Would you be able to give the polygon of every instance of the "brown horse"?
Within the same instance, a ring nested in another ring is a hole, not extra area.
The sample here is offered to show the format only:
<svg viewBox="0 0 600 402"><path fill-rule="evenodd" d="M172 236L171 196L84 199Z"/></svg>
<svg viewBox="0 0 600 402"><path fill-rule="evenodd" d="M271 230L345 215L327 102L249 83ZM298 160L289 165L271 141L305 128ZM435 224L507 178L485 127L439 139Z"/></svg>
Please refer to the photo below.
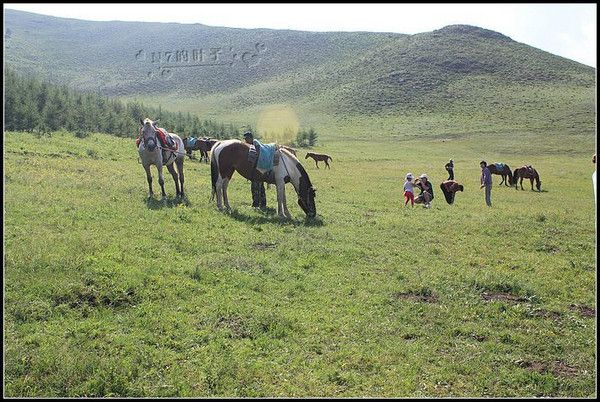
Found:
<svg viewBox="0 0 600 402"><path fill-rule="evenodd" d="M534 179L536 182L536 187L538 191L541 191L541 181L538 172L530 165L528 166L523 166L514 170L513 175L513 181L516 189L518 189L518 184L520 184L522 190L524 190L522 184L524 178L530 178L531 188L533 192L533 185ZM520 183L517 183L519 180L520 179Z"/></svg>
<svg viewBox="0 0 600 402"><path fill-rule="evenodd" d="M310 157L314 159L316 164L316 167L319 168L318 165L318 161L324 161L326 165L327 168L330 168L330 165L328 163L328 159L332 160L331 156L324 154L320 154L316 153L308 152L305 157L305 159L309 158Z"/></svg>
<svg viewBox="0 0 600 402"><path fill-rule="evenodd" d="M210 151L214 145L218 140L213 139L209 137L198 138L192 146L189 145L189 138L187 137L183 139L185 150L187 155L192 160L192 151L199 150L201 155L200 162L204 160L207 164L209 161L208 151Z"/></svg>
<svg viewBox="0 0 600 402"><path fill-rule="evenodd" d="M310 219L316 217L315 191L305 170L296 157L286 150L281 148L275 149L275 156L279 158L279 162L273 165L272 171L263 171L256 168L253 162L248 161L250 145L238 140L232 139L217 142L213 148L211 162L211 177L213 192L213 197L216 193L218 210L222 210L224 201L225 209L230 209L227 193L227 187L235 170L248 180L259 181L276 184L278 204L278 213L280 217L291 218L286 202L285 189L285 183L291 182L298 195L298 204Z"/></svg>
<svg viewBox="0 0 600 402"><path fill-rule="evenodd" d="M505 186L512 186L513 176L510 168L507 164L499 163L495 163L487 166L491 174L501 175L502 179L499 185L505 184Z"/></svg>

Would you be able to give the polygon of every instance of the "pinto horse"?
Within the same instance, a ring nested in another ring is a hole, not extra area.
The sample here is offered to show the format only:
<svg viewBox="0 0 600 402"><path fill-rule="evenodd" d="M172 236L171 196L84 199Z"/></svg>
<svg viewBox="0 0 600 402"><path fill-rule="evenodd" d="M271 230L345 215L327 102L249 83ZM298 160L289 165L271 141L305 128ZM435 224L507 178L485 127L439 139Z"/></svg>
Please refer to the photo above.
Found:
<svg viewBox="0 0 600 402"><path fill-rule="evenodd" d="M522 190L524 190L522 184L524 178L530 178L531 188L533 192L533 185L534 179L536 182L536 187L538 191L541 191L541 181L538 173L533 167L529 166L522 166L522 167L515 169L513 173L513 181L517 190L518 188L518 184L520 184ZM517 183L519 180L520 179L520 183Z"/></svg>
<svg viewBox="0 0 600 402"><path fill-rule="evenodd" d="M513 175L510 168L507 164L498 163L494 163L487 166L491 174L501 175L502 179L499 185L505 184L505 186L512 186L513 182ZM508 177L508 182L507 180Z"/></svg>
<svg viewBox="0 0 600 402"><path fill-rule="evenodd" d="M164 181L162 167L166 166L173 178L175 183L176 193L178 197L184 197L184 181L183 164L185 152L182 139L176 134L172 133L164 133L172 139L175 145L173 148L168 148L160 143L157 134L160 129L156 127L156 122L147 118L144 120L140 119L141 126L138 150L140 158L146 174L149 187L149 198L153 197L152 180L152 176L150 170L150 165L155 165L158 171L158 181L161 188L163 200L166 196L164 185ZM176 164L177 170L175 168Z"/></svg>
<svg viewBox="0 0 600 402"><path fill-rule="evenodd" d="M305 159L309 158L310 157L314 159L316 164L316 167L319 168L318 165L318 161L324 161L326 165L327 168L330 168L330 165L328 163L328 159L332 160L331 156L324 154L320 154L316 153L308 152L305 157Z"/></svg>
<svg viewBox="0 0 600 402"><path fill-rule="evenodd" d="M217 206L219 210L223 210L223 201L227 210L231 209L228 201L227 188L234 172L236 171L248 180L265 182L276 185L278 204L278 215L283 218L291 218L286 202L285 183L291 182L298 196L298 204L309 218L316 217L315 192L308 175L298 159L285 149L279 148L275 151L279 156L279 163L273 166L273 170L268 172L256 169L253 163L248 160L250 145L235 139L219 141L213 148L211 163L211 177L213 192L217 197Z"/></svg>

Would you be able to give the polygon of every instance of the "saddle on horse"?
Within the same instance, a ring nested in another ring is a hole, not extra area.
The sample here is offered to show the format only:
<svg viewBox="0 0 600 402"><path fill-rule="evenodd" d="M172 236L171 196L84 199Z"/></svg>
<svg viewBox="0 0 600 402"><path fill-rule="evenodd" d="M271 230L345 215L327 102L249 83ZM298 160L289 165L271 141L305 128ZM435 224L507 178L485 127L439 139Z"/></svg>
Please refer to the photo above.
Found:
<svg viewBox="0 0 600 402"><path fill-rule="evenodd" d="M258 140L254 140L250 147L248 155L248 161L253 165L253 177L259 177L263 180L269 182L274 182L274 175L273 168L279 164L279 154L277 151L279 147L275 143L269 144L261 144Z"/></svg>

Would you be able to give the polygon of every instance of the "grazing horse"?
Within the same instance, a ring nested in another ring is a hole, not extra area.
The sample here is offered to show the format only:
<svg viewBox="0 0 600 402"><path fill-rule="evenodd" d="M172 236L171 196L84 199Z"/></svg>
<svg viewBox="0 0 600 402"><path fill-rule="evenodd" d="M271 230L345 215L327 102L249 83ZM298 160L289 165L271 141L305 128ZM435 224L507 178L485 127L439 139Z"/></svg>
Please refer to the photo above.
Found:
<svg viewBox="0 0 600 402"><path fill-rule="evenodd" d="M146 173L149 189L149 198L153 197L152 180L152 176L150 170L150 165L155 165L158 171L158 181L161 187L163 200L166 196L162 169L165 165L174 179L177 197L184 197L184 178L183 165L185 152L182 139L177 135L173 133L164 133L172 139L175 145L173 148L168 148L160 143L157 132L159 132L155 122L147 118L144 120L140 119L141 126L138 150L142 164ZM176 170L174 165L178 166Z"/></svg>
<svg viewBox="0 0 600 402"><path fill-rule="evenodd" d="M502 179L499 185L505 184L505 186L512 186L513 176L510 168L507 164L499 163L495 163L487 166L491 174L501 175ZM508 182L507 180L508 177Z"/></svg>
<svg viewBox="0 0 600 402"><path fill-rule="evenodd" d="M315 191L305 170L296 157L286 150L279 147L275 152L279 155L279 162L273 166L273 170L268 172L256 169L253 163L248 160L250 145L238 140L233 139L220 141L213 147L211 163L211 177L213 192L217 197L217 206L220 211L224 202L226 209L230 209L227 193L227 187L235 170L248 180L266 182L272 184L276 184L278 204L278 216L291 218L286 202L285 183L291 182L298 196L298 204L310 219L316 216Z"/></svg>
<svg viewBox="0 0 600 402"><path fill-rule="evenodd" d="M318 161L324 161L326 165L327 168L331 168L330 167L328 163L328 159L332 160L331 156L324 154L320 154L316 153L308 152L305 157L306 160L309 156L315 160L316 166L318 169Z"/></svg>
<svg viewBox="0 0 600 402"><path fill-rule="evenodd" d="M531 189L533 192L533 185L534 179L536 182L536 187L538 191L541 191L541 181L538 173L533 167L529 166L522 166L522 167L515 169L513 173L513 181L517 190L518 188L518 184L520 184L522 191L523 189L522 183L524 178L529 178L531 183ZM517 183L519 180L520 179L520 183Z"/></svg>
<svg viewBox="0 0 600 402"><path fill-rule="evenodd" d="M217 141L217 140L207 137L196 139L195 143L190 146L190 138L186 137L183 141L186 152L189 158L192 159L192 151L199 150L201 155L200 162L204 160L207 164L209 162L209 158L208 153L212 148Z"/></svg>

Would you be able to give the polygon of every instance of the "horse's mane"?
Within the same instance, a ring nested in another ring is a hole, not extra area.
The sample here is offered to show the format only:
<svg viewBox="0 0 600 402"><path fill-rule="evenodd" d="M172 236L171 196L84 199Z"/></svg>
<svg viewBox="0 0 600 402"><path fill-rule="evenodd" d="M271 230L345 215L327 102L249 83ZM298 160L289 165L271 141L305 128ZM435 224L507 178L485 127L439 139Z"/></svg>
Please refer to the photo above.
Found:
<svg viewBox="0 0 600 402"><path fill-rule="evenodd" d="M301 163L296 156L294 156L291 152L284 148L279 147L279 151L285 154L284 155L288 157L294 162L296 167L300 173L300 188L299 190L302 194L313 186L308 175Z"/></svg>

